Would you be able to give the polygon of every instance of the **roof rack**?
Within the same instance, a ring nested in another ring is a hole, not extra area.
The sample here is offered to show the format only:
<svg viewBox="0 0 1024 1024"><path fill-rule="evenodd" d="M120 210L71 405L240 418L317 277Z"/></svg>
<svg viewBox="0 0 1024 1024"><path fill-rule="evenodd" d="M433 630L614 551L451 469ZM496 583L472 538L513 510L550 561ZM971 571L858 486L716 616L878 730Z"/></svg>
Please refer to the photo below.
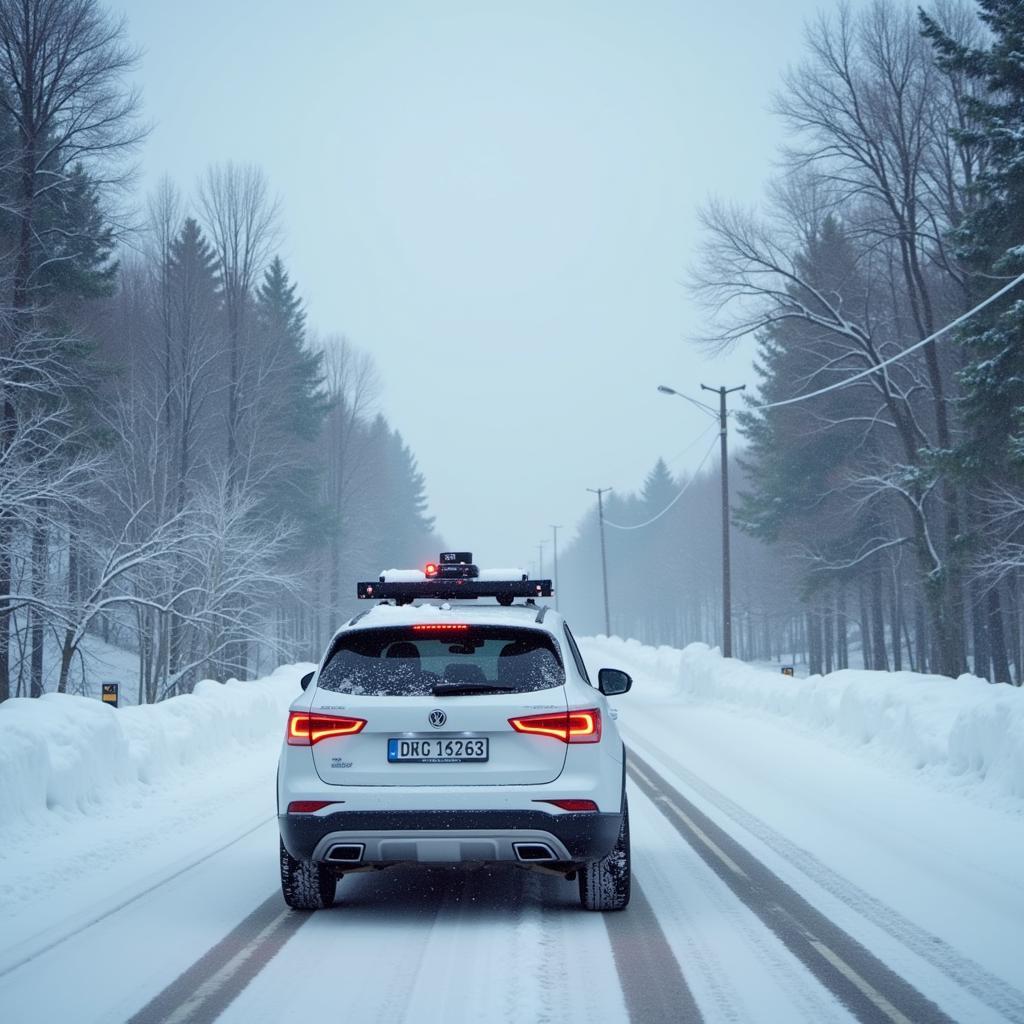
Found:
<svg viewBox="0 0 1024 1024"><path fill-rule="evenodd" d="M381 574L378 581L357 582L357 598L363 599L393 600L399 605L408 604L417 599L456 600L471 600L483 597L495 597L500 605L509 606L517 596L526 598L530 604L536 597L549 597L553 593L551 579L530 581L522 570L491 570L483 574L473 562L472 552L441 552L439 563L428 563L423 572L416 570L389 570ZM389 581L389 574L398 577Z"/></svg>
<svg viewBox="0 0 1024 1024"><path fill-rule="evenodd" d="M394 600L399 604L407 604L419 599L456 600L473 600L483 597L496 598L500 604L511 604L515 597L530 598L553 596L551 579L539 580L482 581L468 578L464 579L433 579L420 581L394 582L366 581L357 583L357 598L362 599Z"/></svg>

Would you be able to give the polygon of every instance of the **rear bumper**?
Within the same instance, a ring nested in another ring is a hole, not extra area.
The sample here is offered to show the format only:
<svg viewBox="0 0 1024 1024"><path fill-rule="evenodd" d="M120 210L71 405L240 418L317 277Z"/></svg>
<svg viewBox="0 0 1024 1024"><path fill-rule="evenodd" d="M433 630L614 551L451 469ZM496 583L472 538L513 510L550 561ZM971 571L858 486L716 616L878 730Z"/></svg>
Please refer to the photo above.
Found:
<svg viewBox="0 0 1024 1024"><path fill-rule="evenodd" d="M560 860L585 863L608 856L616 842L621 824L621 813L573 813L549 814L543 811L471 810L435 810L431 811L344 811L325 814L279 814L280 834L289 854L301 860L323 860L335 844L355 844L364 847L360 863L455 863L467 861L517 861L514 843L546 842Z"/></svg>

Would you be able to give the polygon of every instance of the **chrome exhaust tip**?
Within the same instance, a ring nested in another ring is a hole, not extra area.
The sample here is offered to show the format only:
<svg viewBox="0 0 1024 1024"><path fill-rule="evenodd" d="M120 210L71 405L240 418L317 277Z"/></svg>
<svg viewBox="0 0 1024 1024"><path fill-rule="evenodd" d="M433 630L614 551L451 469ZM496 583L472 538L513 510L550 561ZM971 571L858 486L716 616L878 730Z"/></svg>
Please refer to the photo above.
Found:
<svg viewBox="0 0 1024 1024"><path fill-rule="evenodd" d="M365 847L364 844L334 844L327 852L325 860L334 863L358 863L362 860Z"/></svg>
<svg viewBox="0 0 1024 1024"><path fill-rule="evenodd" d="M536 842L513 843L513 849L518 861L525 863L532 863L551 862L557 860L555 853L547 844Z"/></svg>

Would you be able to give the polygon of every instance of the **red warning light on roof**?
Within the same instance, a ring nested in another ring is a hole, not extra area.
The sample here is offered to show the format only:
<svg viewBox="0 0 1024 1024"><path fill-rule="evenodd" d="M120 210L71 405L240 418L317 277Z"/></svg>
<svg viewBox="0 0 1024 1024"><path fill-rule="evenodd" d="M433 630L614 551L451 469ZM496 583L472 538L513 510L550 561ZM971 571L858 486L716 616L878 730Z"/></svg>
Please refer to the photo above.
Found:
<svg viewBox="0 0 1024 1024"><path fill-rule="evenodd" d="M431 563L427 563L425 567L425 575L429 578L438 576L439 569L438 565Z"/></svg>

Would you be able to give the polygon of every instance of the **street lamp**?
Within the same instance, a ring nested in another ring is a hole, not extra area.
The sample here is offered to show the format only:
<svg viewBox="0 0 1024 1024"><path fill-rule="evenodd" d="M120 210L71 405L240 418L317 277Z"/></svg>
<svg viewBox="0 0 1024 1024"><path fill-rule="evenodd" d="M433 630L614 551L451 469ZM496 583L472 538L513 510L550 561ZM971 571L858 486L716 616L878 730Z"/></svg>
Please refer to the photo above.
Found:
<svg viewBox="0 0 1024 1024"><path fill-rule="evenodd" d="M670 387L662 384L657 386L657 390L663 394L679 397L701 409L713 417L719 415L712 407Z"/></svg>

